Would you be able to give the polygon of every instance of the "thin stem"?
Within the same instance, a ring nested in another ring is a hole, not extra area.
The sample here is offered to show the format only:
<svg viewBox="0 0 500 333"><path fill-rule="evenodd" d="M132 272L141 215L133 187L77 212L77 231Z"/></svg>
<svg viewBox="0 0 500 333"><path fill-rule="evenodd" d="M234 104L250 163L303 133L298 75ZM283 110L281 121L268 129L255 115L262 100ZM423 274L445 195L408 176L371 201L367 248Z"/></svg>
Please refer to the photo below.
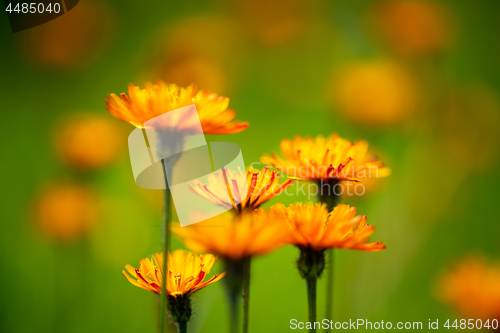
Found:
<svg viewBox="0 0 500 333"><path fill-rule="evenodd" d="M229 304L230 310L229 308L230 316L230 333L237 333L238 331L238 293L236 290L232 290L230 291L229 292Z"/></svg>
<svg viewBox="0 0 500 333"><path fill-rule="evenodd" d="M187 333L187 321L179 321L177 324L178 329L178 333Z"/></svg>
<svg viewBox="0 0 500 333"><path fill-rule="evenodd" d="M170 244L170 230L169 226L171 218L170 193L170 189L168 183L167 176L168 172L164 160L162 160L162 164L164 175L165 182L164 201L164 209L162 219L162 240L163 258L162 285L162 291L160 294L160 301L159 332L162 333L166 332L167 299L166 287L168 266L167 268L168 259L167 261Z"/></svg>
<svg viewBox="0 0 500 333"><path fill-rule="evenodd" d="M340 194L342 191L337 190L337 187L341 185L338 180L334 179L330 179L326 181L320 181L320 185L321 191L319 195L320 202L325 203L329 211L332 211L339 202L340 200ZM334 249L328 249L326 254L329 265L327 265L327 277L326 282L327 286L326 303L326 313L325 318L332 320L334 316L333 312L334 298Z"/></svg>
<svg viewBox="0 0 500 333"><path fill-rule="evenodd" d="M316 296L317 282L317 278L315 277L308 277L306 280L307 291L308 303L308 313L309 315L308 320L311 324L311 328L309 330L310 333L312 333L316 332L315 324L316 320Z"/></svg>
<svg viewBox="0 0 500 333"><path fill-rule="evenodd" d="M326 318L333 321L333 317L334 303L333 301L334 297L334 270L335 256L334 249L332 248L327 250L327 259L329 263L327 266L327 289Z"/></svg>
<svg viewBox="0 0 500 333"><path fill-rule="evenodd" d="M243 333L248 333L249 321L249 316L250 288L251 266L251 257L245 259L244 264L244 273L243 296Z"/></svg>

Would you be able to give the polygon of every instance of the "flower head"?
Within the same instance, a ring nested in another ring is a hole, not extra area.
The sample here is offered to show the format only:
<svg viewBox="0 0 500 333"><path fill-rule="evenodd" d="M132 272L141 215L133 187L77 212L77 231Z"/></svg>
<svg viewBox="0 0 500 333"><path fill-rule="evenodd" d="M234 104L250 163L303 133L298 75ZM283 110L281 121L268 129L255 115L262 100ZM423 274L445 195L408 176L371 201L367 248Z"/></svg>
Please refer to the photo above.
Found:
<svg viewBox="0 0 500 333"><path fill-rule="evenodd" d="M71 241L90 232L94 227L98 221L100 213L99 203L95 193L86 186L74 183L63 183L54 184L42 191L36 200L34 211L34 220L41 231L50 238L57 241Z"/></svg>
<svg viewBox="0 0 500 333"><path fill-rule="evenodd" d="M492 265L487 263L483 258L477 257L469 257L464 260L455 267L447 272L441 277L439 285L438 296L442 301L450 305L461 315L467 318L475 318L482 319L483 321L496 319L500 321L500 264Z"/></svg>
<svg viewBox="0 0 500 333"><path fill-rule="evenodd" d="M167 84L162 81L158 81L154 84L146 83L144 90L133 84L128 85L128 97L125 93L121 93L119 97L115 94L109 94L106 102L108 111L115 117L140 128L144 128L144 123L149 120L165 113L190 105L195 104L202 127L205 134L228 134L241 132L249 126L246 122L233 121L236 115L235 111L228 108L229 98L212 93L207 90L198 90L194 84L184 88L173 84ZM191 124L190 119L177 119L175 123L168 125L181 130L188 128Z"/></svg>
<svg viewBox="0 0 500 333"><path fill-rule="evenodd" d="M375 21L382 35L393 49L401 55L412 56L417 56L435 54L444 51L452 44L454 32L454 26L452 18L448 9L440 3L432 1L410 0L393 0L380 3L375 13Z"/></svg>
<svg viewBox="0 0 500 333"><path fill-rule="evenodd" d="M261 255L272 251L285 244L287 233L282 224L275 221L269 221L254 217L252 213L247 212L237 215L227 212L205 221L183 227L175 226L171 229L178 237L182 239L187 247L195 251L214 253L228 260L236 261L256 255Z"/></svg>
<svg viewBox="0 0 500 333"><path fill-rule="evenodd" d="M233 207L240 212L244 209L254 209L284 191L294 180L288 179L280 184L280 177L279 172L271 170L266 166L260 171L255 171L249 170L246 173L240 170L232 172L227 169L224 169L216 174L208 176L208 185L201 184L198 180L191 185L192 190L201 196L214 203L230 209Z"/></svg>
<svg viewBox="0 0 500 333"><path fill-rule="evenodd" d="M302 180L327 180L331 179L342 180L355 180L365 178L373 178L384 177L390 174L390 169L386 168L375 156L367 157L368 143L365 141L359 140L353 143L340 137L336 134L332 134L326 138L320 135L317 138L297 136L292 140L286 139L281 141L280 147L284 157L279 157L274 152L271 156L266 155L261 158L262 162L271 165L290 176Z"/></svg>
<svg viewBox="0 0 500 333"><path fill-rule="evenodd" d="M369 237L374 233L375 229L373 226L366 223L366 216L356 216L356 208L348 205L339 204L329 213L325 204L299 203L292 204L288 207L282 204L278 204L274 205L267 210L259 209L256 213L261 219L271 221L281 221L287 224L291 231L288 237L287 242L302 248L310 248L316 251L322 251L329 248L350 249L355 249L365 251L376 252L385 249L385 244L378 242L369 243Z"/></svg>
<svg viewBox="0 0 500 333"><path fill-rule="evenodd" d="M124 150L124 133L118 123L108 117L100 116L82 116L73 117L64 121L58 129L55 138L56 151L62 160L69 165L76 168L84 170L94 169L106 166L117 160L120 155Z"/></svg>
<svg viewBox="0 0 500 333"><path fill-rule="evenodd" d="M184 295L189 295L202 288L221 279L225 273L215 275L205 282L202 282L209 273L217 258L210 254L206 254L202 256L180 249L168 254L168 266L166 289L169 296L176 297ZM163 263L163 253L156 253L151 259L147 258L140 260L138 270L128 264L122 272L129 282L138 287L156 293L161 294Z"/></svg>

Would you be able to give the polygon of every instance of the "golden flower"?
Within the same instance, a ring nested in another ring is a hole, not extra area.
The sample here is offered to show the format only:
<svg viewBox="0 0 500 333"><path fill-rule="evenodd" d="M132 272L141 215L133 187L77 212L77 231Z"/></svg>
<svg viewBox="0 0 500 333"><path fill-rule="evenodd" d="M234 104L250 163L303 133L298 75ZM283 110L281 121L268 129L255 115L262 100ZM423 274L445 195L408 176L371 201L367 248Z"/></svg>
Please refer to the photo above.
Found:
<svg viewBox="0 0 500 333"><path fill-rule="evenodd" d="M374 233L375 229L373 226L366 223L366 216L356 216L356 208L343 204L338 205L329 213L325 204L300 203L292 204L288 207L280 203L272 206L267 211L261 208L254 213L262 220L274 221L275 220L285 222L291 231L288 235L287 243L303 248L310 248L315 251L322 251L329 248L352 249L374 252L380 251L386 248L385 244L378 242L368 243L370 236Z"/></svg>
<svg viewBox="0 0 500 333"><path fill-rule="evenodd" d="M387 61L367 61L352 64L343 69L336 75L333 89L332 102L339 111L354 121L369 126L380 126L397 124L406 120L416 112L418 96L416 84L410 74L400 65Z"/></svg>
<svg viewBox="0 0 500 333"><path fill-rule="evenodd" d="M99 212L98 203L95 194L88 188L82 185L67 183L60 183L52 185L40 193L36 201L34 209L34 219L37 225L44 234L53 239L61 241L69 241L83 235L92 229L96 222Z"/></svg>
<svg viewBox="0 0 500 333"><path fill-rule="evenodd" d="M115 161L124 150L124 133L117 123L106 117L98 116L76 116L64 121L58 129L56 133L55 140L56 150L61 159L70 166L81 169L92 169L105 166Z"/></svg>
<svg viewBox="0 0 500 333"><path fill-rule="evenodd" d="M270 156L266 155L261 158L262 162L273 166L289 176L302 180L327 180L331 179L342 180L357 180L365 178L376 178L388 176L390 173L390 169L385 167L375 156L367 157L368 143L365 141L359 140L353 143L340 137L336 134L332 134L327 137L319 136L315 138L297 136L292 140L286 139L281 141L280 146L282 153L285 157L281 158L274 153Z"/></svg>
<svg viewBox="0 0 500 333"><path fill-rule="evenodd" d="M440 299L454 308L458 313L466 318L482 319L484 324L488 320L496 319L500 322L500 264L492 265L487 263L485 259L478 257L468 257L455 267L444 274L440 279L437 294Z"/></svg>
<svg viewBox="0 0 500 333"><path fill-rule="evenodd" d="M439 3L430 1L412 0L399 0L397 1L389 1L381 4L376 12L376 22L380 28L381 32L393 48L398 52L405 55L418 55L436 53L444 50L451 44L453 32L453 28L449 12L446 7Z"/></svg>
<svg viewBox="0 0 500 333"><path fill-rule="evenodd" d="M261 255L272 251L283 245L287 235L283 230L282 224L275 221L268 221L259 218L255 218L252 213L247 212L242 214L236 215L230 212L226 212L208 220L184 227L177 225L172 226L172 230L175 235L182 239L186 246L194 251L214 253L226 259L236 261L256 255Z"/></svg>
<svg viewBox="0 0 500 333"><path fill-rule="evenodd" d="M185 295L189 295L202 288L219 280L224 277L225 273L218 274L203 282L205 278L209 273L217 258L210 254L206 254L202 256L181 249L177 249L172 253L168 252L168 266L166 289L168 295L175 297ZM158 294L161 293L163 265L163 253L156 253L151 259L147 258L140 260L138 270L128 264L122 272L126 279L135 286Z"/></svg>
<svg viewBox="0 0 500 333"><path fill-rule="evenodd" d="M198 90L195 85L190 85L186 88L180 87L174 84L167 84L160 80L154 84L146 83L145 89L141 89L133 84L130 84L128 88L128 96L124 93L120 94L120 98L115 94L109 94L106 102L108 111L115 117L131 124L137 127L143 128L145 122L153 118L176 109L190 105L195 104L202 127L205 134L228 134L241 132L249 126L247 122L233 121L236 115L235 111L228 108L229 98L212 93L207 90ZM179 119L178 123L170 124L173 127L182 130L188 128L191 124L190 120L183 119Z"/></svg>
<svg viewBox="0 0 500 333"><path fill-rule="evenodd" d="M233 207L240 212L245 208L254 209L284 191L294 180L288 179L280 184L280 177L279 172L271 170L266 166L260 171L254 171L250 170L245 173L241 170L232 172L227 169L224 169L216 174L208 176L208 185L201 184L198 180L189 186L198 194L211 202L230 209Z"/></svg>

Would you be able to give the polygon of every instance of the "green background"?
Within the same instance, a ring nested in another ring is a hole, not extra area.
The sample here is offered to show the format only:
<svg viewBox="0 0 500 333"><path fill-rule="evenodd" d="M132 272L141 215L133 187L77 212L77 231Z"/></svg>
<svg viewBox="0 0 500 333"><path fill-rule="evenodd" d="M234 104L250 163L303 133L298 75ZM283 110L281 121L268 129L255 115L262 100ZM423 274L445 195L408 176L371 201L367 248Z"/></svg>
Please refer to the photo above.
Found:
<svg viewBox="0 0 500 333"><path fill-rule="evenodd" d="M496 143L488 154L492 156L487 167L477 170L453 159L439 143L441 132L439 107L422 107L404 123L383 128L356 124L338 112L325 101L330 73L355 59L394 59L434 83L446 81L450 89L478 82L497 94L500 87L499 32L500 2L482 1L443 1L453 15L456 26L456 40L450 50L439 56L413 62L398 58L374 36L365 20L376 1L324 2L310 13L314 32L280 45L267 45L236 31L235 53L227 56L227 93L239 119L249 121L250 127L242 133L221 137L208 137L208 141L229 141L240 145L247 166L267 152L278 151L280 140L298 135L315 135L336 132L349 139L365 138L393 171L379 189L361 199L345 199L344 203L351 203L377 227L373 240L384 240L388 249L379 253L336 251L335 275L335 321L361 318L373 321L421 321L454 319L458 315L435 298L436 280L440 273L455 261L470 253L483 253L494 260L499 255L498 193L499 177ZM81 67L68 69L41 65L28 60L19 47L26 32L12 34L5 13L0 20L0 94L2 122L0 133L0 222L0 262L2 269L0 280L0 332L155 332L157 297L129 284L120 273L125 264L137 266L139 260L159 250L161 211L135 186L127 154L123 154L119 162L85 179L98 191L105 208L97 228L85 238L68 244L54 243L40 235L32 220L31 208L34 196L42 185L54 180L72 177L70 171L56 157L51 141L55 125L63 116L77 112L106 114L104 102L107 94L123 92L130 81L143 86L147 70L157 50L158 35L176 33L176 24L192 17L214 16L239 21L233 6L223 1L172 2L166 1L106 1L106 7L113 13L111 35L95 59ZM291 319L307 321L305 284L294 267L299 251L289 246L253 261L251 288L250 332L286 332ZM222 284L217 283L193 295L195 310L190 332L225 332L227 328L227 311ZM495 141L496 133L485 131L464 131L463 136ZM303 196L283 196L271 200L287 204L308 199ZM319 288L319 318L323 319L325 290L323 280ZM424 94L436 93L428 82L423 85ZM218 43L223 36L207 34ZM219 262L211 272L218 273L222 269ZM482 114L479 105L472 115ZM173 248L183 246L176 240ZM432 74L422 74L424 67Z"/></svg>

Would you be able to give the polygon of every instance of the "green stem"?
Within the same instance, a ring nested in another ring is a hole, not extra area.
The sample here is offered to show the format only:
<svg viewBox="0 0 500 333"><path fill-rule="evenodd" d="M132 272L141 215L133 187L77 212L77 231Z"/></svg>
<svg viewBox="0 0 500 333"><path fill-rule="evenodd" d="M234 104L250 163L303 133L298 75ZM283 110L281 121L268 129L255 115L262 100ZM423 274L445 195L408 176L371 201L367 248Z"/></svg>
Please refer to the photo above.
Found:
<svg viewBox="0 0 500 333"><path fill-rule="evenodd" d="M166 333L167 298L166 287L168 266L167 268L168 259L167 261L170 244L170 229L169 227L171 216L170 196L171 196L167 178L168 171L163 159L162 164L164 175L165 182L164 201L164 209L162 219L162 247L163 251L162 290L160 294L160 314L159 333Z"/></svg>
<svg viewBox="0 0 500 333"><path fill-rule="evenodd" d="M333 321L333 313L334 307L333 309L334 301L333 303L334 295L334 249L327 249L327 259L329 263L327 266L327 283L326 314L326 318Z"/></svg>
<svg viewBox="0 0 500 333"><path fill-rule="evenodd" d="M249 321L249 317L250 287L251 261L251 257L244 259L244 273L243 296L243 333L248 333Z"/></svg>
<svg viewBox="0 0 500 333"><path fill-rule="evenodd" d="M312 333L316 332L315 324L316 320L316 296L317 282L317 278L315 277L310 277L306 278L307 293L308 301L308 313L309 315L308 320L311 324L311 328L309 330L310 333L312 332Z"/></svg>
<svg viewBox="0 0 500 333"><path fill-rule="evenodd" d="M332 211L339 202L341 197L337 194L342 192L335 187L343 185L336 179L330 179L326 181L321 180L319 185L321 189L319 196L319 201L326 204L329 211ZM327 259L329 263L327 266L327 277L326 281L327 285L326 304L326 314L325 318L332 320L334 316L333 314L334 282L334 249L327 249Z"/></svg>
<svg viewBox="0 0 500 333"><path fill-rule="evenodd" d="M178 331L178 333L187 333L187 321L181 321L177 323Z"/></svg>
<svg viewBox="0 0 500 333"><path fill-rule="evenodd" d="M229 296L229 302L230 310L229 308L230 316L230 333L237 333L238 331L238 292L234 291L230 291Z"/></svg>

